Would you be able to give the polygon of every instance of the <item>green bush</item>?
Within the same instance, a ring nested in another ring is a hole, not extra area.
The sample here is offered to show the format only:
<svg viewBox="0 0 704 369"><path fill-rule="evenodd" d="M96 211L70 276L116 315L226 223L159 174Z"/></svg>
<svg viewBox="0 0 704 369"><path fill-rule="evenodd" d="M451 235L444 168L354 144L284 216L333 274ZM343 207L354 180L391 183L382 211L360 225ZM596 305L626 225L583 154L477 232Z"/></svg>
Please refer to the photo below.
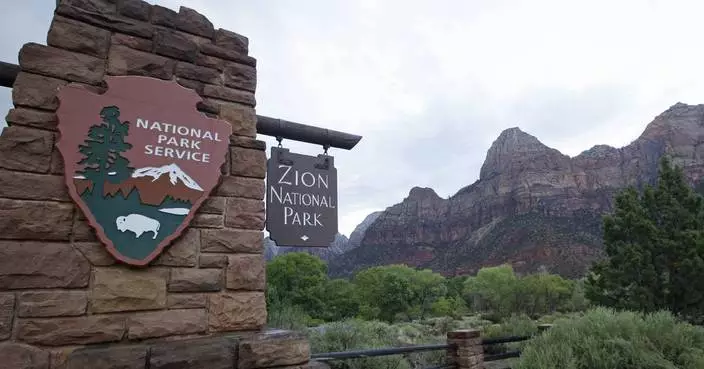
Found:
<svg viewBox="0 0 704 369"><path fill-rule="evenodd" d="M604 308L596 308L585 313L583 317L557 320L552 328L526 344L520 362L514 367L524 369L609 369L613 368L626 369L673 369L686 368L697 369L704 368L704 328L691 325L680 321L670 313L664 311L646 314L631 312L618 312Z"/></svg>

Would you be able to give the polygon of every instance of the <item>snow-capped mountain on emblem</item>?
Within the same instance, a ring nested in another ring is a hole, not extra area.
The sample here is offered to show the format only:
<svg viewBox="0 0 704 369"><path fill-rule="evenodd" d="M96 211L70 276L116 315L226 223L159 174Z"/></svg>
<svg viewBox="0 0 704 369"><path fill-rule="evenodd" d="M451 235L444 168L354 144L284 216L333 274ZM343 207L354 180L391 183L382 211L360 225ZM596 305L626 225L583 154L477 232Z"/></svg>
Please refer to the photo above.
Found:
<svg viewBox="0 0 704 369"><path fill-rule="evenodd" d="M176 164L171 164L159 167L146 167L135 170L132 174L132 178L147 177L153 177L153 182L158 180L164 174L168 173L171 185L176 185L179 180L188 188L199 191L204 191L201 187Z"/></svg>

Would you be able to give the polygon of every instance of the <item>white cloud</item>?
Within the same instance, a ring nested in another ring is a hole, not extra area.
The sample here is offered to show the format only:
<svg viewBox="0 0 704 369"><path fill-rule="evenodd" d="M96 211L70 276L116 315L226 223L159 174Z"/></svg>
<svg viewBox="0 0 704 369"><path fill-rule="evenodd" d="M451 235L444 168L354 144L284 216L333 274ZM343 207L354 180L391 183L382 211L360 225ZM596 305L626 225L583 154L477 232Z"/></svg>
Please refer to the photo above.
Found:
<svg viewBox="0 0 704 369"><path fill-rule="evenodd" d="M199 10L218 26L249 36L251 54L258 59L258 113L363 135L361 143L353 151L333 150L339 175L340 227L347 234L370 210L380 210L401 200L413 185L434 187L444 197L475 180L489 145L503 128L518 126L565 153L573 156L598 143L623 146L637 137L650 120L675 102L700 103L704 94L704 53L699 45L703 27L704 2L696 0L590 0L483 0L479 1L361 0L337 1L317 0L224 1L218 0L152 0L175 10L181 4ZM5 61L16 61L13 51L26 41L44 41L54 1L3 4L0 43ZM294 150L314 154L321 152L320 147L283 142ZM271 145L275 140L264 138Z"/></svg>

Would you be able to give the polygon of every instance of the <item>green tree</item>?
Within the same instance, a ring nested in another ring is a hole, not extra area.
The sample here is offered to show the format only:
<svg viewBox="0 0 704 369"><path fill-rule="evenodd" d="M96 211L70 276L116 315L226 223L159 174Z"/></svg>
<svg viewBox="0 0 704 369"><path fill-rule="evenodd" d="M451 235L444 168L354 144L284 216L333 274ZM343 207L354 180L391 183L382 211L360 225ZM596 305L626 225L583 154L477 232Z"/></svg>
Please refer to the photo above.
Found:
<svg viewBox="0 0 704 369"><path fill-rule="evenodd" d="M119 122L119 108L115 106L110 106L102 109L100 113L103 122L90 127L88 135L83 144L79 146L79 152L84 156L78 163L84 166L83 170L78 172L94 183L94 193L102 195L103 184L106 180L111 183L118 183L130 177L133 168L129 167L129 161L122 154L130 149L132 145L124 141L129 129L129 122Z"/></svg>
<svg viewBox="0 0 704 369"><path fill-rule="evenodd" d="M671 165L668 159L663 158L660 164L658 180L656 186L646 186L641 194L631 187L616 195L614 213L604 217L604 239L606 258L593 266L587 281L587 295L591 301L610 307L651 312L665 308L687 319L700 320L704 311L704 205L701 198L687 183L681 168Z"/></svg>
<svg viewBox="0 0 704 369"><path fill-rule="evenodd" d="M480 269L476 276L467 278L464 285L464 295L465 299L474 310L481 311L489 311L502 316L508 316L513 311L515 304L515 290L518 279L510 265L503 265L494 267L488 267Z"/></svg>
<svg viewBox="0 0 704 369"><path fill-rule="evenodd" d="M390 322L399 319L424 318L431 310L432 303L446 294L445 279L440 274L427 270L416 270L405 265L389 265L369 268L358 273L354 280L362 306L361 311L363 317L370 319L380 319Z"/></svg>
<svg viewBox="0 0 704 369"><path fill-rule="evenodd" d="M267 282L268 286L267 297L267 302L274 304L285 304L301 306L308 315L319 316L324 309L325 302L321 294L324 290L324 285L327 280L327 266L319 257L303 252L292 252L276 257L267 264Z"/></svg>
<svg viewBox="0 0 704 369"><path fill-rule="evenodd" d="M323 284L323 290L320 295L324 298L325 304L324 309L320 318L326 321L336 321L355 317L359 310L359 300L357 296L355 286L350 282L344 279L332 279Z"/></svg>

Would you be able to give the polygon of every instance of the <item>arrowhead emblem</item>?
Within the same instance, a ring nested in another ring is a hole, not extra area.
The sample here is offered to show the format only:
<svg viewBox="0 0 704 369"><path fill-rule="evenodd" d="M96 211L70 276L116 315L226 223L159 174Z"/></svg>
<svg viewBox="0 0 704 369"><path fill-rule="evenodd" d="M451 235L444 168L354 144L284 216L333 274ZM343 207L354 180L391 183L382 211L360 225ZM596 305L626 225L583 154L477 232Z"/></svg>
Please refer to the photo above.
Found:
<svg viewBox="0 0 704 369"><path fill-rule="evenodd" d="M58 94L60 106L57 111L60 135L57 145L64 159L66 183L69 194L82 211L106 248L117 259L130 265L145 266L154 259L185 230L197 210L218 182L221 167L227 155L231 125L224 121L210 118L196 110L196 104L203 99L194 91L183 87L176 82L138 76L110 76L105 79L109 88L101 95L74 83L63 87Z"/></svg>
<svg viewBox="0 0 704 369"><path fill-rule="evenodd" d="M308 236L304 235L301 237L300 237L303 241L307 241L309 238Z"/></svg>

